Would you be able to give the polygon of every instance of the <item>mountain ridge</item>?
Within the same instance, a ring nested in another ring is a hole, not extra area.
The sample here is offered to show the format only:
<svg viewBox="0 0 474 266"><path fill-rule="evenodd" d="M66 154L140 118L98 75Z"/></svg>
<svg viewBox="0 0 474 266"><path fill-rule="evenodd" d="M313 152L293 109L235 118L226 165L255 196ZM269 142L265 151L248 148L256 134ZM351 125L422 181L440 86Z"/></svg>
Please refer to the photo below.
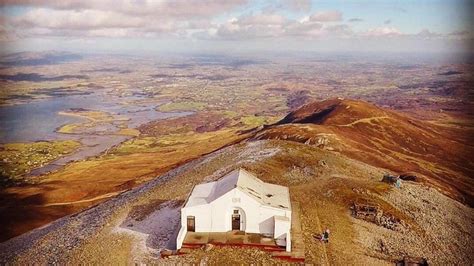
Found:
<svg viewBox="0 0 474 266"><path fill-rule="evenodd" d="M417 172L423 181L443 190L446 194L471 206L474 205L473 163L469 155L474 153L473 146L466 140L452 137L463 134L455 129L444 127L416 119L394 111L381 108L363 101L336 98L323 101L309 103L295 110L273 125L267 127L256 134L253 139L283 139L323 146L328 146L325 142L332 142L329 147L350 157L372 165L389 169L398 173Z"/></svg>

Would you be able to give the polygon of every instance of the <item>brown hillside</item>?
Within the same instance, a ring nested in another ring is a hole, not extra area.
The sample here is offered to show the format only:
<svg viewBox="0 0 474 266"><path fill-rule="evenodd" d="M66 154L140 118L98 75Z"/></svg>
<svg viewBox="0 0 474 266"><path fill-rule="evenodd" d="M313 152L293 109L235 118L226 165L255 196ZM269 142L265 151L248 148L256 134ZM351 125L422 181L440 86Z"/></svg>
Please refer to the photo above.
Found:
<svg viewBox="0 0 474 266"><path fill-rule="evenodd" d="M362 118L377 117L386 115L385 111L366 102L351 100L347 100L338 98L317 102L309 103L290 113L283 119L276 124L301 123L321 124L330 125L341 125L350 123Z"/></svg>
<svg viewBox="0 0 474 266"><path fill-rule="evenodd" d="M337 98L308 104L291 113L275 125L269 127L256 134L255 139L282 139L301 142L311 145L315 145L321 148L336 151L358 160L399 173L408 172L416 172L423 182L431 184L440 189L446 194L472 206L474 202L473 160L468 156L473 153L473 146L468 142L469 134L458 129L443 127L415 119L393 111L384 109L362 101L346 100Z"/></svg>
<svg viewBox="0 0 474 266"><path fill-rule="evenodd" d="M272 258L270 253L251 248L211 246L207 249L183 250L184 255L160 258L159 251L165 248L172 248L180 223L180 208L195 185L217 179L232 170L243 167L264 181L289 187L291 200L294 205L291 216L300 218L302 233L298 239L299 248L304 247L305 263L317 265L394 265L396 260L406 257L425 257L430 265L471 265L474 258L473 243L472 226L474 222L474 214L471 208L443 195L436 190L417 183L407 182L399 189L379 181L385 170L349 158L339 153L292 141L272 140L244 141L187 163L141 185L87 210L61 219L53 223L0 244L0 264L15 265L43 264L100 265L144 264L175 265L204 263L211 265L283 264L288 262ZM383 213L400 220L395 230L378 224L354 218L349 210L353 202L366 202L380 207ZM331 229L331 241L325 245L313 236L321 233L326 227Z"/></svg>

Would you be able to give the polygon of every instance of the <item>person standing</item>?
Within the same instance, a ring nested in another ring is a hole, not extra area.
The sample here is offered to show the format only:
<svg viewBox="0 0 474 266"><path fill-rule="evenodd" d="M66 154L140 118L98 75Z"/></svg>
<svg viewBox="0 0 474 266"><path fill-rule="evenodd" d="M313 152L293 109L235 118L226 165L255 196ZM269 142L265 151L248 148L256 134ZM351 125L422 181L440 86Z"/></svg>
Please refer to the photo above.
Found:
<svg viewBox="0 0 474 266"><path fill-rule="evenodd" d="M321 238L321 242L322 241L326 243L330 242L329 241L329 238L330 232L328 228L326 228L326 229L323 233Z"/></svg>
<svg viewBox="0 0 474 266"><path fill-rule="evenodd" d="M401 185L401 179L398 177L395 183L395 187L399 189L400 189Z"/></svg>

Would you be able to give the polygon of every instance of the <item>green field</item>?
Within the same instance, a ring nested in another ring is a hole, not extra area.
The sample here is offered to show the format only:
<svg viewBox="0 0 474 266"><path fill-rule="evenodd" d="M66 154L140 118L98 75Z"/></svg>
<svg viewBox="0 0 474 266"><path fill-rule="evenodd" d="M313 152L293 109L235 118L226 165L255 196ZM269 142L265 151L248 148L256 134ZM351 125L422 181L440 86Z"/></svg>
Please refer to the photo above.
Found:
<svg viewBox="0 0 474 266"><path fill-rule="evenodd" d="M75 150L80 146L79 142L71 140L67 140L63 141L43 141L28 143L12 143L0 145L0 160L1 172L0 185L4 186L18 181L20 176L29 172L33 169L41 166Z"/></svg>

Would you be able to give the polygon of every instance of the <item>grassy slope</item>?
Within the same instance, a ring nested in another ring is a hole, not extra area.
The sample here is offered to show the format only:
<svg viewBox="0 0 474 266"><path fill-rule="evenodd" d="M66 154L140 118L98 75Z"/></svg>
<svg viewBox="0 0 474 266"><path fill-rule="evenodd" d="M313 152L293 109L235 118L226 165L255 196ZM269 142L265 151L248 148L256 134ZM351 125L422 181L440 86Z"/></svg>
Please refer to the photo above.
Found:
<svg viewBox="0 0 474 266"><path fill-rule="evenodd" d="M13 181L19 178L19 176L29 172L33 169L41 166L75 150L80 146L79 142L71 140L67 140L63 141L42 141L27 143L12 143L0 145L0 157L1 159L0 166L2 173L2 183L8 183L9 179Z"/></svg>
<svg viewBox="0 0 474 266"><path fill-rule="evenodd" d="M135 146L135 141L131 141L106 155L93 159L69 164L65 168L44 177L40 183L31 186L13 187L0 191L2 207L0 208L2 239L6 239L40 226L66 215L76 212L104 200L102 199L76 203L73 202L94 198L106 194L126 190L165 172L184 162L213 151L231 142L243 137L230 130L223 130L209 133L197 134L191 134L184 138L180 137L181 141L171 137L160 139L161 144L166 141L165 145L158 145L151 149L142 145L140 141Z"/></svg>

